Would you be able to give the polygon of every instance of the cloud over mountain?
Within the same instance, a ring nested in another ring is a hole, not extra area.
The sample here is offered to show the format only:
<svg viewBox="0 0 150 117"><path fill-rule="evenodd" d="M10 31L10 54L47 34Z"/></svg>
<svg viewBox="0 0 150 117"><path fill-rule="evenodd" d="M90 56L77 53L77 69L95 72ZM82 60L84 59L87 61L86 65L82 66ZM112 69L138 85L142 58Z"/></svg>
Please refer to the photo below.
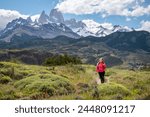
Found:
<svg viewBox="0 0 150 117"><path fill-rule="evenodd" d="M19 12L14 10L10 10L0 9L0 28L4 28L8 22L12 21L12 20L20 17L25 18L29 17L26 15L24 15L20 13Z"/></svg>
<svg viewBox="0 0 150 117"><path fill-rule="evenodd" d="M143 6L144 0L111 0L79 0L81 1L73 0L64 0L60 2L59 2L56 7L57 8L62 12L65 13L75 14L77 15L88 14L99 13L104 17L111 15L117 15L121 16L136 17L145 15L149 15L150 13L150 5L146 6Z"/></svg>
<svg viewBox="0 0 150 117"><path fill-rule="evenodd" d="M150 21L141 21L140 25L141 23L141 28L137 29L140 30L145 30L150 32Z"/></svg>

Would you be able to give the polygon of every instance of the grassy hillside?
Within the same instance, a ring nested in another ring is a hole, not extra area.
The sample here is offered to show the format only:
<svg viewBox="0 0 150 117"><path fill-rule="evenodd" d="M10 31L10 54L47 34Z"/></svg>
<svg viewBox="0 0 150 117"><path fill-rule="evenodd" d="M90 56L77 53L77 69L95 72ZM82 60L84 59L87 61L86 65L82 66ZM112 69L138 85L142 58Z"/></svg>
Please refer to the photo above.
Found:
<svg viewBox="0 0 150 117"><path fill-rule="evenodd" d="M89 65L72 65L60 66L50 67L31 65L19 64L8 62L0 62L0 99L150 99L150 87L149 89L150 81L150 70L140 71L132 71L116 68L111 68L107 69L106 73L107 83L98 85L96 83L94 79L98 77L95 71L95 66Z"/></svg>

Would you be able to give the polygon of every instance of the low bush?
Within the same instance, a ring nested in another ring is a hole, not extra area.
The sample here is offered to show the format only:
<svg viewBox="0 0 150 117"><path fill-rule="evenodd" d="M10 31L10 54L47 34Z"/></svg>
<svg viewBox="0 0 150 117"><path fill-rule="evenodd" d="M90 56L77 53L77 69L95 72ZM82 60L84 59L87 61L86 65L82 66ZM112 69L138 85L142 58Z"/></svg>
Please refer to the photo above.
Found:
<svg viewBox="0 0 150 117"><path fill-rule="evenodd" d="M0 100L5 100L16 99L16 96L15 95L16 91L12 85L10 84L0 84Z"/></svg>
<svg viewBox="0 0 150 117"><path fill-rule="evenodd" d="M46 94L49 96L57 95L61 95L73 93L74 92L74 88L72 84L65 78L55 75L51 74L47 74L43 75L39 74L37 75L35 75L21 80L15 83L15 87L23 91L28 95L34 94L37 93L41 95Z"/></svg>
<svg viewBox="0 0 150 117"><path fill-rule="evenodd" d="M0 83L5 84L6 84L12 81L12 79L8 76L2 76L4 77L0 77Z"/></svg>
<svg viewBox="0 0 150 117"><path fill-rule="evenodd" d="M114 70L108 69L105 74L105 76L109 76L114 75L117 73L113 71Z"/></svg>
<svg viewBox="0 0 150 117"><path fill-rule="evenodd" d="M112 83L107 84L99 85L97 88L99 95L98 99L126 99L127 97L132 95L130 91L125 87L123 85Z"/></svg>

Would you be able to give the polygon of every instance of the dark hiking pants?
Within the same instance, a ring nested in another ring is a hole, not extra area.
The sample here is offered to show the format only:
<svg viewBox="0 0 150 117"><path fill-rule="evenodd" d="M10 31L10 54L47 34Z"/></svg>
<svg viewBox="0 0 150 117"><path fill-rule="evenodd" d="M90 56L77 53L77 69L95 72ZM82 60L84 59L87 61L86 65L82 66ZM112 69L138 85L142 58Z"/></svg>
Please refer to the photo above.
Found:
<svg viewBox="0 0 150 117"><path fill-rule="evenodd" d="M105 72L98 72L100 80L101 80L101 83L104 83L105 79L104 81Z"/></svg>

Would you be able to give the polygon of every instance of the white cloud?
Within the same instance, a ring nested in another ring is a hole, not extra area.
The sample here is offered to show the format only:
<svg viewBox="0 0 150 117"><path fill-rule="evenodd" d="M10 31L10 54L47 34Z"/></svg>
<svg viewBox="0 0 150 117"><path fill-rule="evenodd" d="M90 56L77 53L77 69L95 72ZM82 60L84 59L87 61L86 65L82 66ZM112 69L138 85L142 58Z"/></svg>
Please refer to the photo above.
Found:
<svg viewBox="0 0 150 117"><path fill-rule="evenodd" d="M94 20L90 19L85 19L87 20L82 20L83 24L84 22L88 28L89 29L91 29L89 30L95 33L99 30L99 26L101 26L108 29L112 29L113 27L113 25L112 24L107 22L101 23L95 22Z"/></svg>
<svg viewBox="0 0 150 117"><path fill-rule="evenodd" d="M86 19L81 21L84 23L95 27L101 26L100 25L100 24L91 19Z"/></svg>
<svg viewBox="0 0 150 117"><path fill-rule="evenodd" d="M93 5L99 4L99 1L97 0L65 0L57 4L56 8L57 8L64 13L71 13L79 15L80 14L91 14L96 12L95 7L97 7ZM93 7L93 8L90 7L94 6Z"/></svg>
<svg viewBox="0 0 150 117"><path fill-rule="evenodd" d="M149 31L150 33L150 21L141 21L140 25L141 23L141 28L137 29L138 30L142 30Z"/></svg>
<svg viewBox="0 0 150 117"><path fill-rule="evenodd" d="M41 14L38 14L31 16L32 21L34 22L34 21L39 19L40 15Z"/></svg>
<svg viewBox="0 0 150 117"><path fill-rule="evenodd" d="M25 18L29 17L27 15L23 15L17 11L13 10L10 10L0 9L0 28L4 28L8 22L12 21L12 20L20 17Z"/></svg>
<svg viewBox="0 0 150 117"><path fill-rule="evenodd" d="M114 28L113 27L112 23L104 22L105 23L101 23L99 24L105 28L110 29Z"/></svg>
<svg viewBox="0 0 150 117"><path fill-rule="evenodd" d="M60 1L57 5L56 8L58 8L61 12L66 13L75 14L77 15L86 14L101 13L103 18L109 15L113 15L128 16L132 16L130 17L137 16L150 15L150 5L146 7L142 6L143 2L146 2L143 0L62 0L64 1Z"/></svg>

